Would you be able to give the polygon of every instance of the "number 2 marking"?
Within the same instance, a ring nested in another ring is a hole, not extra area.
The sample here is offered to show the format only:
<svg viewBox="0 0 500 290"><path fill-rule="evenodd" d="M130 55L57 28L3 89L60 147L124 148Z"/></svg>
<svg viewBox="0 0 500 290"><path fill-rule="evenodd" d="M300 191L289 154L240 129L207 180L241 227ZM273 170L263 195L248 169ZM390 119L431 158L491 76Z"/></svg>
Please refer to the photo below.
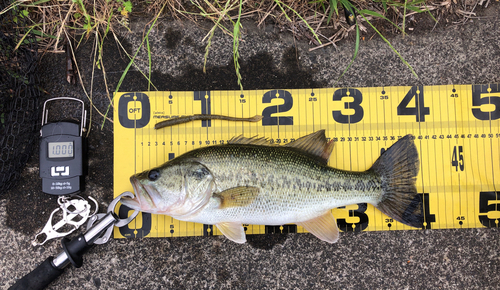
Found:
<svg viewBox="0 0 500 290"><path fill-rule="evenodd" d="M293 125L293 116L280 116L278 117L270 115L277 113L288 112L293 106L293 100L292 96L289 91L281 90L273 90L265 93L262 99L262 103L271 103L272 99L280 98L284 99L285 103L281 105L274 106L270 106L265 108L262 113L263 116L262 123L263 126L272 125Z"/></svg>

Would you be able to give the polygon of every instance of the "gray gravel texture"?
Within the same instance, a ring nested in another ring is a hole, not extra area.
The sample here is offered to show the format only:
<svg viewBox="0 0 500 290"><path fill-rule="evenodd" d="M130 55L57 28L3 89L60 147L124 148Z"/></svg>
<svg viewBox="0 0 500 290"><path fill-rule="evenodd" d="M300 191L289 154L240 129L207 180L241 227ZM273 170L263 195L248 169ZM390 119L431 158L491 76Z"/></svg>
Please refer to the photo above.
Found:
<svg viewBox="0 0 500 290"><path fill-rule="evenodd" d="M338 243L329 245L308 234L250 236L247 244L240 245L221 237L203 237L113 240L106 244L94 247L86 256L82 268L68 267L63 275L50 285L50 289L344 289L500 289L500 241L498 228L476 229L343 233ZM421 79L417 79L379 37L366 32L356 62L337 85L350 87L500 83L500 2L492 1L487 9L477 8L477 16L463 25L440 24L433 30L420 31L416 29L407 36L392 35L388 38L394 46L414 68ZM259 27L245 20L240 55L245 89L291 88L313 88L333 86L352 56L354 43L349 40L340 42L337 49L329 47L309 52L309 44L272 25ZM159 90L238 90L232 62L232 40L218 32L214 37L206 74L202 72L204 44L202 40L210 26L204 22L199 24L163 19L153 31L150 39L153 52L152 80ZM30 243L57 205L55 198L41 193L38 172L38 154L36 149L16 186L0 196L0 270L0 286L5 289L33 269L47 257L61 252L59 241L54 240L41 247L33 247ZM102 117L93 109L89 145L89 169L84 195L94 196L104 209L112 199L113 165L113 145L112 123L107 122L101 130ZM65 82L65 55L46 54L41 61L40 83L52 96L73 96L89 102L80 86L71 86ZM92 53L94 45L91 37L76 51L82 78L89 92L92 80L93 102L96 109L105 111L109 102L101 71L97 70L92 78ZM104 46L108 90L113 91L128 61L110 37ZM119 39L128 51L135 51L140 42L146 20L131 19L131 31L118 31ZM119 91L147 91L147 85L134 66ZM147 55L143 49L138 56L138 67L147 71ZM53 109L62 114L72 110L63 106Z"/></svg>

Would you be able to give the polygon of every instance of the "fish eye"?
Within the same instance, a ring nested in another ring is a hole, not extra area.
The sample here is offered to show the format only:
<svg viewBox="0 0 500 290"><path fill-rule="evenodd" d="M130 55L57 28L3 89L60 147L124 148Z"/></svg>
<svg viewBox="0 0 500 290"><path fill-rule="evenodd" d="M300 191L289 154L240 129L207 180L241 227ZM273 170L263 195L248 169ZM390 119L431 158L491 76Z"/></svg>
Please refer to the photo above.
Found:
<svg viewBox="0 0 500 290"><path fill-rule="evenodd" d="M203 177L210 174L210 173L207 168L201 167L203 168L199 168L194 171L193 171L192 175L197 179L203 179Z"/></svg>
<svg viewBox="0 0 500 290"><path fill-rule="evenodd" d="M148 175L148 179L151 181L156 181L160 176L160 175L159 171L152 169L154 170L149 171Z"/></svg>

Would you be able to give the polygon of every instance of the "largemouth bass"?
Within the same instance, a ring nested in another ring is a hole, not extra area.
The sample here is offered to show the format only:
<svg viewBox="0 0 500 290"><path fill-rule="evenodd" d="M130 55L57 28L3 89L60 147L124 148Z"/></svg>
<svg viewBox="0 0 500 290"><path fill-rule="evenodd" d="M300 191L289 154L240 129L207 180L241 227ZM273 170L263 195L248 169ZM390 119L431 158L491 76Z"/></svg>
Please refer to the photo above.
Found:
<svg viewBox="0 0 500 290"><path fill-rule="evenodd" d="M294 223L301 226L322 240L331 243L338 241L339 232L335 219L331 212L332 208L360 203L370 203L390 217L404 224L414 227L421 227L423 222L423 211L421 199L416 191L415 180L419 170L419 157L411 135L401 138L381 155L369 170L362 172L354 172L336 169L326 165L335 143L326 141L325 131L321 130L282 146L271 145L265 138L234 137L228 144L199 148L186 153L159 166L130 177L135 193L135 198L122 200L123 204L133 209L151 213L168 215L179 220L215 225L229 239L238 243L247 242L242 224L279 225Z"/></svg>

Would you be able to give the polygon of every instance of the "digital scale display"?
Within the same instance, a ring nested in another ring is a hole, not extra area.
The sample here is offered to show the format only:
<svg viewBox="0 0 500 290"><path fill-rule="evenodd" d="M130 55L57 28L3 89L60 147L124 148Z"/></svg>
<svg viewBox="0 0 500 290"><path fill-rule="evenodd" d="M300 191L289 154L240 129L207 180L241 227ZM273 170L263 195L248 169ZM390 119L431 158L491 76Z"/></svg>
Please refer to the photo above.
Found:
<svg viewBox="0 0 500 290"><path fill-rule="evenodd" d="M71 194L83 190L84 176L84 158L85 144L82 134L85 127L86 119L86 112L83 101L74 98L64 97L58 97L45 101L43 109L41 134L40 145L40 176L42 179L42 191L49 194L60 195ZM47 103L52 101L68 101L77 102L81 105L82 111L82 117L80 123L61 120L48 122L48 116Z"/></svg>
<svg viewBox="0 0 500 290"><path fill-rule="evenodd" d="M73 157L73 142L49 142L48 145L48 157L51 158L60 158Z"/></svg>

